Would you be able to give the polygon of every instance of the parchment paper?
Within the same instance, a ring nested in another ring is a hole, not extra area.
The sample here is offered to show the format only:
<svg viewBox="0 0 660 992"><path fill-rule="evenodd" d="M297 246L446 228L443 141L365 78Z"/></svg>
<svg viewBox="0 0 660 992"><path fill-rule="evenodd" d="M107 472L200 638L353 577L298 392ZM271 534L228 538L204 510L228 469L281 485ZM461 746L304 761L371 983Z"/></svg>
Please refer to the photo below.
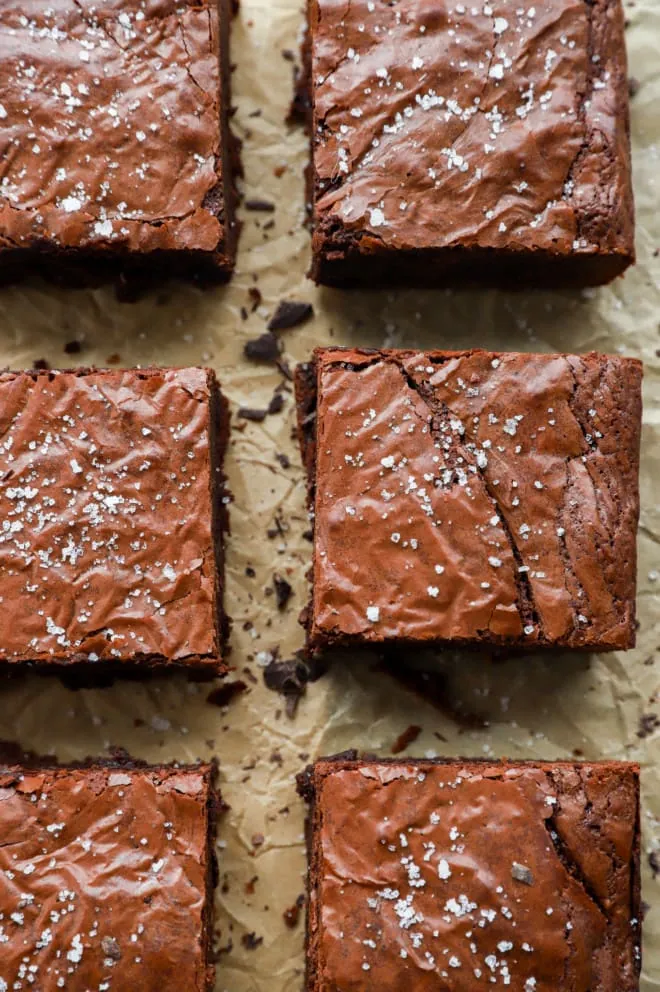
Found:
<svg viewBox="0 0 660 992"><path fill-rule="evenodd" d="M120 360L122 364L209 364L216 368L233 406L265 407L282 378L275 368L247 362L242 354L246 340L264 331L266 320L283 297L314 302L315 320L284 335L286 357L293 366L320 343L430 347L483 346L514 350L615 351L642 358L646 364L639 586L639 641L635 652L585 659L532 657L493 664L458 655L443 658L449 706L443 713L374 670L373 658L346 659L310 688L294 719L287 718L281 699L263 686L262 667L276 647L285 659L304 642L296 618L308 595L304 575L310 559L302 470L291 435L295 411L288 391L284 411L258 424L236 419L227 467L234 500L227 563L227 607L234 619L231 662L250 688L223 710L207 702L209 687L188 685L181 679L72 692L55 680L25 679L1 687L0 736L69 761L122 745L138 757L158 761L219 757L224 798L232 805L220 826L219 948L218 991L282 992L302 988L303 914L295 929L286 926L282 914L304 890L303 809L295 794L294 776L310 757L355 746L388 755L400 734L413 724L424 728L408 754L473 756L627 758L643 763L643 897L647 905L642 992L660 989L660 876L654 880L648 858L656 850L660 867L660 735L648 715L660 715L660 260L660 0L628 2L630 71L640 84L632 108L639 264L609 290L562 294L317 292L304 276L309 260L309 238L304 228L303 172L307 151L305 135L284 125L291 94L291 66L281 51L298 49L302 0L243 0L233 37L236 130L244 140L245 194L275 202L275 213L245 212L238 271L231 286L208 294L178 286L131 306L117 303L111 291L60 292L44 287L21 287L0 292L0 366L27 367L42 357L55 366ZM271 590L275 570L289 578L296 591L285 612L278 612ZM451 716L451 707L486 718L489 727L468 729ZM255 285L263 301L244 321L239 308L252 309ZM78 357L65 354L64 345L75 339L83 345ZM283 533L268 537L277 516ZM289 456L288 469L275 458L278 452Z"/></svg>

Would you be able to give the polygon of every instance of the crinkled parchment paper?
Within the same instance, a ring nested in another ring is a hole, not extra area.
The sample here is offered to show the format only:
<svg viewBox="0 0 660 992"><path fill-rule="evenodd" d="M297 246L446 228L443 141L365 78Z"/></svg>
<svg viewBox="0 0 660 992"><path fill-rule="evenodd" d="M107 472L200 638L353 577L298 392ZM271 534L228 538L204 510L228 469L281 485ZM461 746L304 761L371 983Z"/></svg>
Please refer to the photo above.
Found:
<svg viewBox="0 0 660 992"><path fill-rule="evenodd" d="M265 407L282 378L274 366L252 364L243 358L244 342L265 330L265 321L283 297L314 302L315 320L282 336L289 363L305 359L318 343L458 348L481 346L515 350L615 351L642 358L646 365L639 579L639 639L636 651L599 657L532 657L491 664L466 657L444 657L447 707L441 711L406 691L364 657L345 660L307 691L293 720L286 715L281 698L264 688L261 665L276 647L286 659L303 644L297 616L306 598L305 572L310 558L302 472L292 433L295 412L288 385L284 411L256 424L235 417L227 470L234 499L227 562L227 606L234 619L231 661L249 689L223 709L206 701L209 690L177 679L74 692L54 680L25 679L2 687L0 736L69 761L119 745L152 762L219 757L223 794L232 807L220 825L222 887L218 893L219 962L218 989L233 992L288 992L302 987L303 918L291 929L281 916L304 889L303 811L294 791L294 775L310 757L355 746L386 754L410 724L423 727L412 753L475 756L625 758L643 763L643 897L647 905L643 992L660 989L660 876L654 880L648 856L655 850L660 867L660 734L649 715L660 714L660 433L660 112L660 0L628 1L630 68L639 85L632 107L639 264L612 288L582 294L422 293L342 293L316 290L305 280L310 240L304 228L303 179L307 139L284 124L291 93L291 65L281 53L298 49L302 0L244 0L234 30L236 129L244 141L245 193L275 202L275 213L245 211L238 272L230 287L206 294L178 286L131 306L117 303L111 291L61 292L41 287L21 287L0 292L0 366L25 367L44 357L54 366L72 364L64 344L81 341L80 361L104 365L112 355L124 364L209 364L216 368L233 406ZM274 571L288 577L295 594L281 613L271 592ZM452 708L486 718L487 728L471 727L451 716ZM255 285L264 299L245 320L240 307L253 310ZM291 458L286 468L275 458L279 452Z"/></svg>

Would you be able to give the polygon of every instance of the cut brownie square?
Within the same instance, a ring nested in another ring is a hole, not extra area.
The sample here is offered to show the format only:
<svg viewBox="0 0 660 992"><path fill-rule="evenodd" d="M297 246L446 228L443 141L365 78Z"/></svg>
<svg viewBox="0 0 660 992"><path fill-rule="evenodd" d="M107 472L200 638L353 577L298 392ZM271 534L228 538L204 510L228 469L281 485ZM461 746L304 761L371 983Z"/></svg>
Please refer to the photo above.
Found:
<svg viewBox="0 0 660 992"><path fill-rule="evenodd" d="M308 0L309 37L304 49L312 141L313 278L331 286L408 284L434 286L468 281L503 286L585 286L609 282L634 261L634 214L631 175L624 18L621 0L549 0L535 7L508 0L476 6L414 0Z"/></svg>
<svg viewBox="0 0 660 992"><path fill-rule="evenodd" d="M101 763L75 767L53 766L0 767L0 990L34 988L40 991L138 989L150 992L179 987L194 992L212 992L215 974L212 951L214 890L217 876L214 846L216 812L220 801L213 784L212 766L183 767Z"/></svg>
<svg viewBox="0 0 660 992"><path fill-rule="evenodd" d="M307 992L414 990L418 992L467 992L504 987L516 992L637 992L640 967L639 770L635 764L610 763L357 760L350 755L316 762L299 780L301 791L311 804L308 826L309 862L308 879Z"/></svg>
<svg viewBox="0 0 660 992"><path fill-rule="evenodd" d="M221 654L224 637L222 549L226 519L222 465L228 430L228 410L212 370L188 369L0 373L0 665L10 671L28 663L46 670L72 668L84 677L107 668L114 674L172 668L211 677L226 670Z"/></svg>
<svg viewBox="0 0 660 992"><path fill-rule="evenodd" d="M233 269L237 228L234 216L237 152L229 129L230 89L229 36L231 15L230 0L50 0L1 0L0 9L0 253L3 282L34 273L77 285L118 279L136 288L169 276L207 282L225 281Z"/></svg>
<svg viewBox="0 0 660 992"><path fill-rule="evenodd" d="M311 603L307 618L310 648L316 649L338 644L426 644L522 648L557 647L598 651L632 647L635 641L636 550L642 366L636 360L600 355L552 355L319 349L311 366L302 366L297 373L299 421L315 528Z"/></svg>

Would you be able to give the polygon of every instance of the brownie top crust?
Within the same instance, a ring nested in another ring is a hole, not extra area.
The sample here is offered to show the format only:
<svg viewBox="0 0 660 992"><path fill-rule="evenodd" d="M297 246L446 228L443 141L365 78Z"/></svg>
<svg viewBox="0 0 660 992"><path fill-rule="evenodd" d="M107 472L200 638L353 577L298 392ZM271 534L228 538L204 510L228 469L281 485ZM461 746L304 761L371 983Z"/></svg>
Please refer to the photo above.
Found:
<svg viewBox="0 0 660 992"><path fill-rule="evenodd" d="M217 401L215 375L206 369L0 373L0 569L2 576L0 611L0 662L68 663L73 661L183 663L191 658L218 665L215 592L216 574L213 527L213 467L222 455L212 450L213 409Z"/></svg>
<svg viewBox="0 0 660 992"><path fill-rule="evenodd" d="M473 5L437 0L310 0L315 188L316 246L345 237L364 239L367 250L395 249L482 248L515 251L537 250L558 254L611 252L634 255L623 9L619 0L552 0L533 6L509 0Z"/></svg>
<svg viewBox="0 0 660 992"><path fill-rule="evenodd" d="M208 899L213 872L211 848L212 771L208 765L195 768L92 767L75 769L0 769L0 990L34 987L44 992L90 989L159 991L164 988L184 988L194 992L207 992L207 976L212 970L208 953Z"/></svg>
<svg viewBox="0 0 660 992"><path fill-rule="evenodd" d="M600 765L450 762L381 763L337 760L317 763L311 774L313 832L310 879L310 989L393 990L464 992L507 986L512 992L634 992L639 969L638 806L638 767L616 763Z"/></svg>
<svg viewBox="0 0 660 992"><path fill-rule="evenodd" d="M108 248L145 253L158 249L194 249L214 253L223 243L219 5L215 0L0 0L0 247Z"/></svg>
<svg viewBox="0 0 660 992"><path fill-rule="evenodd" d="M315 529L311 644L354 639L376 643L392 639L604 649L630 647L634 642L639 453L642 367L636 360L592 354L582 356L468 352L360 351L330 349L316 351L316 402Z"/></svg>

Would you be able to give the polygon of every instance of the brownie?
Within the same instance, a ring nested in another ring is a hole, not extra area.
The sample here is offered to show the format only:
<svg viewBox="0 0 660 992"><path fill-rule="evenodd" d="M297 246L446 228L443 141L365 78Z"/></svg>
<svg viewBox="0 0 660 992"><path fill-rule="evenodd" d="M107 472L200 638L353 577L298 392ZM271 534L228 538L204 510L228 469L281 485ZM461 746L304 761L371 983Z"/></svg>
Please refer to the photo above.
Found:
<svg viewBox="0 0 660 992"><path fill-rule="evenodd" d="M609 282L634 261L634 212L631 178L627 73L622 0L550 0L533 7L510 1L473 6L441 0L361 0L308 0L308 40L303 49L309 93L306 100L298 94L297 107L308 107L312 138L313 279L329 286L394 284L433 286L465 282L514 287L547 286L581 287Z"/></svg>
<svg viewBox="0 0 660 992"><path fill-rule="evenodd" d="M0 767L0 990L35 988L41 991L137 989L154 992L169 988L208 992L214 988L215 970L212 957L213 895L217 875L214 850L215 816L219 803L212 766L145 766L103 763L76 767Z"/></svg>
<svg viewBox="0 0 660 992"><path fill-rule="evenodd" d="M494 762L467 760L359 760L352 755L319 761L299 779L302 794L310 801L307 956L307 992L392 990L466 992L505 987L518 992L637 992L640 967L639 768L630 763Z"/></svg>
<svg viewBox="0 0 660 992"><path fill-rule="evenodd" d="M105 669L116 675L174 668L209 677L225 672L222 651L226 625L223 610L223 532L227 529L222 464L228 429L228 409L213 372L204 368L0 373L0 666L10 672L32 664L44 671L76 670L84 677Z"/></svg>
<svg viewBox="0 0 660 992"><path fill-rule="evenodd" d="M635 644L636 534L639 512L638 490L642 367L637 360L594 354L580 355L374 350L317 349L313 363L296 371L299 429L309 479L314 531L312 601L306 617L310 647L315 650L333 645L427 644L518 648L560 647L598 651L629 648Z"/></svg>
<svg viewBox="0 0 660 992"><path fill-rule="evenodd" d="M229 129L230 93L229 37L231 13L229 0L51 0L0 0L0 255L5 283L33 273L76 286L111 281L138 289L171 276L205 283L226 281L234 265L236 235L234 174L237 168L237 148Z"/></svg>

